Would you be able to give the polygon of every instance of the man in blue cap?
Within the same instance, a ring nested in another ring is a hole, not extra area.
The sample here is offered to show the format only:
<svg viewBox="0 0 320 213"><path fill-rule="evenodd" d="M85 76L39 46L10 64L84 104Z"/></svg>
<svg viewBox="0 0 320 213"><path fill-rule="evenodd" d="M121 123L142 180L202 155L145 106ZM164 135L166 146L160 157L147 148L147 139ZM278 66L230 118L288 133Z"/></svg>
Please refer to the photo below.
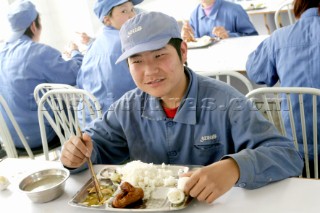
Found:
<svg viewBox="0 0 320 213"><path fill-rule="evenodd" d="M11 29L11 34L0 50L0 93L7 102L25 137L31 148L42 148L37 112L37 105L34 99L33 92L35 87L41 83L63 83L73 85L76 83L76 78L83 56L77 51L72 51L73 57L70 61L65 61L58 50L43 44L39 43L42 28L41 27L40 18L34 4L29 1L23 0L18 0L10 5L8 13L8 19ZM24 148L12 125L8 121L8 124L13 136L13 140L17 148ZM48 141L52 141L56 136L54 131L48 124L46 128ZM5 112L1 107L0 111ZM7 117L4 118L9 121Z"/></svg>
<svg viewBox="0 0 320 213"><path fill-rule="evenodd" d="M121 45L119 35L119 30L124 22L136 15L134 8L134 6L142 2L144 0L97 0L94 6L94 12L99 19L104 25L101 32L88 48L83 60L82 66L77 78L77 86L80 88L90 92L97 98L100 103L103 112L107 111L110 105L119 98L126 92L136 87L129 72L127 64L124 62L116 65L115 62L121 54ZM82 119L82 114L79 114L79 118ZM86 116L89 120L89 115Z"/></svg>
<svg viewBox="0 0 320 213"><path fill-rule="evenodd" d="M258 188L272 182L293 176L298 176L302 173L303 162L300 156L289 139L280 135L275 126L268 122L259 111L253 109L251 103L239 92L229 85L208 77L200 76L184 65L187 59L187 44L181 39L179 27L175 19L162 13L152 12L140 14L126 22L121 28L120 32L123 54L118 58L117 63L126 60L133 78L138 88L130 91L112 105L113 111L106 112L102 119L95 122L86 128L82 140L78 137L72 137L66 142L62 151L61 161L65 167L76 168L73 172L83 169L86 157L90 157L94 163L105 164L121 164L129 160L140 160L144 162L157 164L200 165L204 166L195 171L189 172L183 175L189 178L183 191L203 202L211 203L234 186L250 189Z"/></svg>

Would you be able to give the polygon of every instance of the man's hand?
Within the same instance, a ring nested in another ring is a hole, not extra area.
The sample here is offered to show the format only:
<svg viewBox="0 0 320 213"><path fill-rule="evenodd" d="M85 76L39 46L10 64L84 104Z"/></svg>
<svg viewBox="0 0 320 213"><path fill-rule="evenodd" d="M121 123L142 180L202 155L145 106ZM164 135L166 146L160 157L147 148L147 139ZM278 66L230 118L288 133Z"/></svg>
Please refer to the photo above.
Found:
<svg viewBox="0 0 320 213"><path fill-rule="evenodd" d="M62 152L60 159L63 165L70 168L77 168L84 164L86 162L86 158L91 156L91 154L93 147L90 136L84 133L83 136L82 141L79 137L73 136L65 143L63 147Z"/></svg>
<svg viewBox="0 0 320 213"><path fill-rule="evenodd" d="M89 35L84 32L76 32L76 34L80 43L84 45L88 45L92 39Z"/></svg>
<svg viewBox="0 0 320 213"><path fill-rule="evenodd" d="M75 42L70 42L65 49L63 53L65 56L65 57L69 59L70 57L71 59L71 55L72 51L76 50L79 51L79 49L77 45L78 44L73 43Z"/></svg>
<svg viewBox="0 0 320 213"><path fill-rule="evenodd" d="M196 41L194 37L194 33L188 21L184 21L183 24L181 34L182 39L186 42L194 42Z"/></svg>
<svg viewBox="0 0 320 213"><path fill-rule="evenodd" d="M214 27L212 31L212 34L222 39L225 39L229 37L228 31L226 31L226 29L224 27L220 26L218 27Z"/></svg>
<svg viewBox="0 0 320 213"><path fill-rule="evenodd" d="M240 173L239 168L236 162L231 158L229 158L212 164L194 171L191 171L182 175L183 176L187 176L191 178L185 183L184 192L188 194L192 197L196 198L200 201L203 201L207 203L211 203L219 197L231 189L235 184L240 177Z"/></svg>

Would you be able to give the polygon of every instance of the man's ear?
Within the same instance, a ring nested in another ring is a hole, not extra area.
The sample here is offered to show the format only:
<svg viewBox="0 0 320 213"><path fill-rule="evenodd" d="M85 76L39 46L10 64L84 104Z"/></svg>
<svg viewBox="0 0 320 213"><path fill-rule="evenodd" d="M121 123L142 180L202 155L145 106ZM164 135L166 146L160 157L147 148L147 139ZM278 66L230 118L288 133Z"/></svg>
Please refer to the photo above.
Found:
<svg viewBox="0 0 320 213"><path fill-rule="evenodd" d="M36 33L36 31L39 29L37 29L35 21L34 20L30 26L30 29L34 36Z"/></svg>
<svg viewBox="0 0 320 213"><path fill-rule="evenodd" d="M183 64L187 61L187 48L188 50L187 46L187 43L184 41L182 41L180 49L181 52L181 56Z"/></svg>
<svg viewBox="0 0 320 213"><path fill-rule="evenodd" d="M111 25L110 16L104 16L103 21L103 22L106 26L110 26Z"/></svg>

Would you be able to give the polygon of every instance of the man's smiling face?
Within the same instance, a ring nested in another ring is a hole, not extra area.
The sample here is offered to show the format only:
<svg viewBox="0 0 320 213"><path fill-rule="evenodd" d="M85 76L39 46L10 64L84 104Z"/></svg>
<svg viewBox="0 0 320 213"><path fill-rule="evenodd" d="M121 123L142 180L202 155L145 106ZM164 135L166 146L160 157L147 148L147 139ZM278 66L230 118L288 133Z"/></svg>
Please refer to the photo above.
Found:
<svg viewBox="0 0 320 213"><path fill-rule="evenodd" d="M128 62L130 71L133 78L137 86L138 87L145 92L155 97L166 98L181 98L185 91L187 82L183 64L186 60L187 52L187 48L186 43L182 42L180 50L182 55L181 61L175 48L168 44L162 48L157 50L149 51L144 52L136 54L128 58Z"/></svg>

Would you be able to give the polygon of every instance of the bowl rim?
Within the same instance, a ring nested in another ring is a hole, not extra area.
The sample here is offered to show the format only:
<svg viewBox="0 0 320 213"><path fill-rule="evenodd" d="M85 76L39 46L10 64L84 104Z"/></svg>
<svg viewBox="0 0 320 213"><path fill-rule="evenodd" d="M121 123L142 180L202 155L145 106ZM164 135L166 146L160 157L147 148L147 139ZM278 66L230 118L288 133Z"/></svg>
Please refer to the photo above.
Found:
<svg viewBox="0 0 320 213"><path fill-rule="evenodd" d="M27 194L39 193L52 189L56 187L64 184L69 177L70 176L70 172L68 169L64 168L60 167L62 168L50 168L42 169L35 171L32 172L24 176L20 181L18 186L20 191L21 191ZM48 188L42 189L43 190L32 191L28 191L24 189L25 185L22 185L25 180L38 173L44 173L50 170L54 170L61 171L65 172L65 175L63 174L62 173L63 179L57 183L53 185Z"/></svg>

